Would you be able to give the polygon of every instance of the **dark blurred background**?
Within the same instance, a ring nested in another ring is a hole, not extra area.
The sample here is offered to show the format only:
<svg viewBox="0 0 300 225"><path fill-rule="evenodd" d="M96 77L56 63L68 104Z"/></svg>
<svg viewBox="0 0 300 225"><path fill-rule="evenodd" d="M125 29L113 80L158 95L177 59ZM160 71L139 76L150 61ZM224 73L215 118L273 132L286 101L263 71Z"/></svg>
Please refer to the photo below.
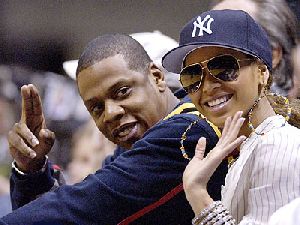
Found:
<svg viewBox="0 0 300 225"><path fill-rule="evenodd" d="M62 67L62 62L68 59L77 59L87 42L101 34L118 32L123 33L132 33L159 30L163 33L177 40L179 30L191 17L208 8L208 0L195 1L187 0L166 0L162 1L156 0L82 0L32 0L28 1L20 0L11 0L7 1L1 0L0 7L0 41L1 45L0 58L1 63L15 63L29 65L31 68L55 72L60 74L64 73Z"/></svg>
<svg viewBox="0 0 300 225"><path fill-rule="evenodd" d="M200 12L207 10L209 5L209 0L166 0L162 1L158 0L49 0L32 0L28 1L22 0L0 0L0 63L15 63L28 65L35 69L39 69L63 74L62 62L68 59L77 59L80 53L88 41L101 34L118 32L125 33L132 33L159 30L163 33L177 40L180 28L191 18ZM288 0L293 8L300 0Z"/></svg>

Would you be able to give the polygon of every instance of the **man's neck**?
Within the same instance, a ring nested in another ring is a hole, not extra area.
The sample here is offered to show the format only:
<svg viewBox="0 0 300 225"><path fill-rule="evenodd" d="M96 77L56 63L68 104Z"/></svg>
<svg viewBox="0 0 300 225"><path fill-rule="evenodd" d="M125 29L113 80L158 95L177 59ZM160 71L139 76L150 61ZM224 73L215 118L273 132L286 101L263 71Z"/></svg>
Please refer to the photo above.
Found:
<svg viewBox="0 0 300 225"><path fill-rule="evenodd" d="M170 113L177 105L180 101L169 89L167 95L168 96L167 101L168 109L168 113Z"/></svg>

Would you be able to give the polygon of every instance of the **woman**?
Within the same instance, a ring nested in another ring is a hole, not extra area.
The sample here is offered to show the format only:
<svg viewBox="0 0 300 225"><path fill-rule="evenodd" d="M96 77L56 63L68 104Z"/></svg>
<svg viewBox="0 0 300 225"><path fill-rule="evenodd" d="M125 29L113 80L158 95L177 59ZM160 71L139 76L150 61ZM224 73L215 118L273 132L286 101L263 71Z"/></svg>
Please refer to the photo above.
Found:
<svg viewBox="0 0 300 225"><path fill-rule="evenodd" d="M299 126L299 111L291 110L286 98L270 95L269 90L272 79L270 71L272 67L272 50L266 34L258 24L244 11L234 10L215 10L202 13L185 25L181 32L179 46L166 54L163 59L163 66L168 70L175 73L180 73L180 81L199 111L210 121L222 129L222 137L215 148L204 158L205 139L200 139L196 148L195 155L187 167L183 179L186 196L196 215L192 224L236 224L266 224L271 214L283 205L300 196L300 130L285 121L291 116L290 123ZM206 185L217 166L234 149L239 150L239 156L229 169L222 193L222 202L214 202L207 192ZM276 115L277 111L284 115Z"/></svg>
<svg viewBox="0 0 300 225"><path fill-rule="evenodd" d="M212 9L238 9L246 11L255 21L261 25L268 35L272 48L272 74L273 80L271 88L272 92L286 96L288 96L288 92L293 88L293 72L294 68L292 62L292 54L291 56L292 49L296 47L297 37L297 21L296 17L290 8L286 0L215 0L211 2L210 0Z"/></svg>

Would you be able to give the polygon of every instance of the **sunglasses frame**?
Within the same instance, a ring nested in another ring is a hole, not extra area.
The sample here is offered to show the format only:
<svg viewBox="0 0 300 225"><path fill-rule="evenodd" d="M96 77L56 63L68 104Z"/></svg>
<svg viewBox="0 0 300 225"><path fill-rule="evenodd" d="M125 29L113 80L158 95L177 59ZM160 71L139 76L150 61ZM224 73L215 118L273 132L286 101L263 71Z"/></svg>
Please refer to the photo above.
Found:
<svg viewBox="0 0 300 225"><path fill-rule="evenodd" d="M181 79L183 70L184 70L189 67L197 65L199 65L201 68L202 73L198 75L202 76L201 77L200 80L188 86L187 88L183 87L186 92L189 93L193 93L199 90L200 86L201 86L204 75L203 73L205 69L207 70L208 74L217 80L221 82L229 82L229 81L225 81L219 78L212 74L208 68L207 69L207 64L213 59L225 56L229 56L235 59L237 63L238 68L237 71L237 75L236 79L230 81L234 81L238 79L240 70L243 65L240 65L240 62L247 61L254 61L257 59L253 56L252 56L253 58L238 59L238 58L230 54L222 54L224 55L219 55L203 61L186 66L183 68L181 70L179 74L180 74L180 78L179 80L182 86L183 86ZM200 83L190 89L186 89L192 85L196 85L194 84L198 82Z"/></svg>

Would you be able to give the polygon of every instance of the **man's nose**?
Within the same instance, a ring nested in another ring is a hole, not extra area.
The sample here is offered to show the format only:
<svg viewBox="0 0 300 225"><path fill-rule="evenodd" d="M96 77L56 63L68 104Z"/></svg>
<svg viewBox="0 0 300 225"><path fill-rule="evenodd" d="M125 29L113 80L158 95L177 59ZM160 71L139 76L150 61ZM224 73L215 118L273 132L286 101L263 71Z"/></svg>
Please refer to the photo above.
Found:
<svg viewBox="0 0 300 225"><path fill-rule="evenodd" d="M106 122L106 123L118 120L120 120L125 113L125 111L123 107L119 104L113 101L107 101L105 104L105 111L104 118L104 122Z"/></svg>

